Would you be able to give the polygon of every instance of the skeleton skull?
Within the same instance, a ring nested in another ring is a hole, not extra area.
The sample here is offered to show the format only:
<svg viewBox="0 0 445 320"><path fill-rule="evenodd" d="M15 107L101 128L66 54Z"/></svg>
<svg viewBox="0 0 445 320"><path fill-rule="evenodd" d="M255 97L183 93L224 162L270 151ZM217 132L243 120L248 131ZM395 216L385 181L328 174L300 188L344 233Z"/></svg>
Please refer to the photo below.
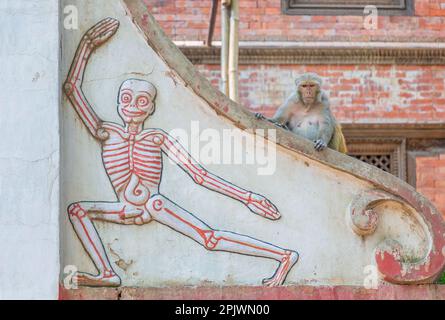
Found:
<svg viewBox="0 0 445 320"><path fill-rule="evenodd" d="M138 124L143 122L154 112L155 108L154 100L156 95L156 89L149 81L134 79L130 79L123 82L119 90L118 101L118 112L120 116L126 124L134 123Z"/></svg>

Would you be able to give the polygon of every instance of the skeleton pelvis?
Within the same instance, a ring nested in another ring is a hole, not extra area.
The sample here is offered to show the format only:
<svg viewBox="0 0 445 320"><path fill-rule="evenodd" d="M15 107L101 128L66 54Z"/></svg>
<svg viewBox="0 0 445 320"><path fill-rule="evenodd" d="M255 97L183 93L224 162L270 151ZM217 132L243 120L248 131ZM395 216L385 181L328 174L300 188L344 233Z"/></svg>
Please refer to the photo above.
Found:
<svg viewBox="0 0 445 320"><path fill-rule="evenodd" d="M133 173L130 178L129 182L126 187L124 193L125 200L130 203L137 206L143 205L147 202L151 195L149 189L146 187L138 176Z"/></svg>

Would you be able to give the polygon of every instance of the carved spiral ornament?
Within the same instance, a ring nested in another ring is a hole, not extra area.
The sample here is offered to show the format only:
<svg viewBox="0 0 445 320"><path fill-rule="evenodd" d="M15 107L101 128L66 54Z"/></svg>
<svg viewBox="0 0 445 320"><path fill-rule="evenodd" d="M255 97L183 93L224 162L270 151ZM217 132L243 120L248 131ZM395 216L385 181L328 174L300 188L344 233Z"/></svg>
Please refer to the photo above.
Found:
<svg viewBox="0 0 445 320"><path fill-rule="evenodd" d="M400 243L394 239L388 238L381 241L375 249L374 256L378 269L385 281L393 283L404 284L427 283L433 282L441 273L444 267L445 255L445 228L440 218L440 213L427 201L415 197L403 199L381 190L372 189L363 192L357 195L352 201L349 208L349 221L352 229L358 236L368 236L374 233L378 226L380 221L379 216L375 209L378 206L386 202L396 202L400 204L419 220L424 221L418 221L419 225L424 226L424 231L428 238L428 249L423 256L413 262L405 256L406 251ZM430 216L426 217L425 211ZM424 214L417 214L422 211Z"/></svg>

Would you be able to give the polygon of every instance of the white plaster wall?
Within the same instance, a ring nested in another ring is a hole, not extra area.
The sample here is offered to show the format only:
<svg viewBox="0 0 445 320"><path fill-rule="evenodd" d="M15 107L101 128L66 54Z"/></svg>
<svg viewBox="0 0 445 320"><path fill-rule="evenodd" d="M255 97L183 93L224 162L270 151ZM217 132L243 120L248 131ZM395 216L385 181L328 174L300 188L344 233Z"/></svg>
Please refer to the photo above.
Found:
<svg viewBox="0 0 445 320"><path fill-rule="evenodd" d="M357 193L371 186L349 175L327 168L296 154L291 154L279 148L277 156L277 169L273 176L257 176L257 166L225 165L206 165L209 170L240 186L264 195L276 204L283 217L278 221L268 221L253 214L242 204L198 186L177 167L164 160L165 165L161 187L161 192L215 228L249 235L300 252L301 259L288 276L287 284L322 284L333 285L350 284L359 285L363 283L365 266L373 263L373 251L377 244L386 237L397 239L411 248L420 247L425 237L421 231L410 232L411 218L396 212L395 206L382 207L382 223L377 232L365 240L353 233L347 225L346 216L349 203ZM151 81L158 89L156 113L146 122L146 127L158 127L168 131L177 128L190 129L191 120L199 120L201 128L227 129L234 127L224 119L217 116L208 106L181 83L176 84L167 74L170 70L148 46L125 12L119 1L98 0L93 2L68 0L63 4L75 4L79 10L80 30L64 32L62 74L66 76L75 50L83 33L101 19L110 16L118 19L122 24L116 35L95 53L88 65L83 89L102 119L121 123L116 110L116 98L119 84L127 78L136 77ZM222 252L209 252L193 241L155 222L142 226L124 226L96 222L96 226L112 262L122 259L129 265L125 268L114 267L123 279L123 286L215 285L259 285L262 278L270 276L275 271L276 261ZM112 201L116 199L101 162L100 145L92 139L65 97L62 106L63 129L62 133L63 167L63 186L61 210L63 265L75 265L79 270L94 272L94 268L72 229L66 214L67 204L78 201Z"/></svg>
<svg viewBox="0 0 445 320"><path fill-rule="evenodd" d="M1 0L0 5L0 132L0 231L0 299L56 299L58 291L59 247L59 230L58 223L59 201L59 93L58 72L59 60L58 0Z"/></svg>

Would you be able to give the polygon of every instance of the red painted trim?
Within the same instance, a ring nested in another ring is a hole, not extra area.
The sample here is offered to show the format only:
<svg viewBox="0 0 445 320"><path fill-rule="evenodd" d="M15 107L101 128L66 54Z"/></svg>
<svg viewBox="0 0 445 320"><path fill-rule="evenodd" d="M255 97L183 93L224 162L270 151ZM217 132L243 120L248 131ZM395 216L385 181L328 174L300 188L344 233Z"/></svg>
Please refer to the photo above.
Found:
<svg viewBox="0 0 445 320"><path fill-rule="evenodd" d="M83 288L75 290L67 290L60 286L59 295L60 300L78 300L108 299L112 300L123 299L146 300L403 300L445 300L445 285L382 285L376 290L368 290L363 287L355 286L287 286L270 288L249 286L229 287L181 287L159 288L132 288L128 287L114 288Z"/></svg>

